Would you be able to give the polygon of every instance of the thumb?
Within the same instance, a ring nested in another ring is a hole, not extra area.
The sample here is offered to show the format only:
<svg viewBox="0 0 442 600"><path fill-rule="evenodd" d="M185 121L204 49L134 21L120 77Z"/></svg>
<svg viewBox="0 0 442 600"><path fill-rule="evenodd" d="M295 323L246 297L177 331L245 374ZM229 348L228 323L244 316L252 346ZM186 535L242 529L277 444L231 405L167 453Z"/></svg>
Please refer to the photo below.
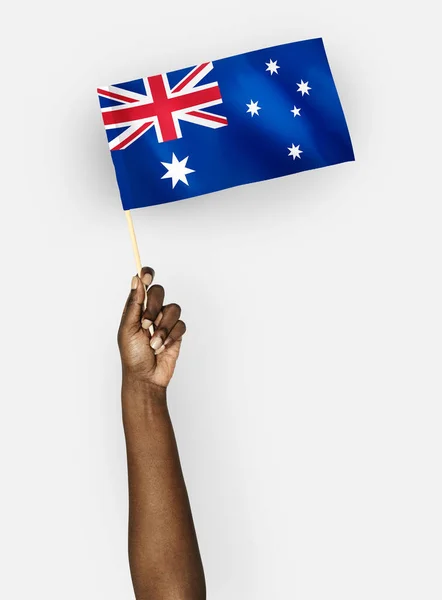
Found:
<svg viewBox="0 0 442 600"><path fill-rule="evenodd" d="M135 331L141 328L141 317L144 309L145 287L137 274L132 279L130 292L124 308L121 320L120 329L122 331Z"/></svg>

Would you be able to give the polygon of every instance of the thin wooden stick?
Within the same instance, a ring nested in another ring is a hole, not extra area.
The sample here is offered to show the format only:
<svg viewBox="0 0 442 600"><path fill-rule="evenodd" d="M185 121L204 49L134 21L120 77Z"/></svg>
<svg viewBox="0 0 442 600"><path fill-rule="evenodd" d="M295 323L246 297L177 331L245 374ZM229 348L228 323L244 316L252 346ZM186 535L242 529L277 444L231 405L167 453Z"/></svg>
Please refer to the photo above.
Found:
<svg viewBox="0 0 442 600"><path fill-rule="evenodd" d="M135 259L138 274L141 278L141 271L142 267L140 255L137 241L133 222L132 217L130 210L124 210L125 214L128 225L132 246L133 252ZM145 292L144 303L144 309L146 309L147 301L147 295ZM149 329L152 336L153 334L153 324Z"/></svg>
<svg viewBox="0 0 442 600"><path fill-rule="evenodd" d="M140 255L133 223L132 216L130 210L124 210L125 214L128 225L131 241L137 269L138 275L140 276L142 267L141 262Z"/></svg>

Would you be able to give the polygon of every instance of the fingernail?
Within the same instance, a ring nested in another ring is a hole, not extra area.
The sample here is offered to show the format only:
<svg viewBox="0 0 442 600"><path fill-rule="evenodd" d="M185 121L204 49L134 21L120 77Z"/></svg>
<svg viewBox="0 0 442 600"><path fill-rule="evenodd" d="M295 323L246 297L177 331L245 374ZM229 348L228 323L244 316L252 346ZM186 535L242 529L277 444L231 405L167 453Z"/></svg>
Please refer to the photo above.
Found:
<svg viewBox="0 0 442 600"><path fill-rule="evenodd" d="M157 328L162 319L163 315L163 314L164 313L160 312L154 322L154 323Z"/></svg>
<svg viewBox="0 0 442 600"><path fill-rule="evenodd" d="M142 281L145 286L149 286L151 284L152 280L153 279L151 274L149 273L143 274Z"/></svg>
<svg viewBox="0 0 442 600"><path fill-rule="evenodd" d="M148 330L152 323L153 322L147 319L143 319L141 324L143 329L144 329Z"/></svg>
<svg viewBox="0 0 442 600"><path fill-rule="evenodd" d="M139 280L138 276L134 276L132 279L131 285L131 289L133 290L137 289Z"/></svg>
<svg viewBox="0 0 442 600"><path fill-rule="evenodd" d="M165 344L163 344L159 349L155 351L155 355L158 355L162 353L166 348Z"/></svg>
<svg viewBox="0 0 442 600"><path fill-rule="evenodd" d="M151 348L155 350L159 350L159 349L163 344L162 340L160 337L156 337L152 339L150 343Z"/></svg>

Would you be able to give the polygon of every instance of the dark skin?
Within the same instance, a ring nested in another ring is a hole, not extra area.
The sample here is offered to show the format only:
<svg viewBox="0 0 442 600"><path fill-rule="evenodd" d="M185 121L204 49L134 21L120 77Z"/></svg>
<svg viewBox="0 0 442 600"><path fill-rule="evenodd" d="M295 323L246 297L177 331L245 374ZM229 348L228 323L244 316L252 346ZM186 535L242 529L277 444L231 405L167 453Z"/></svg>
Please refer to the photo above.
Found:
<svg viewBox="0 0 442 600"><path fill-rule="evenodd" d="M122 363L122 405L124 429L126 441L129 485L129 559L136 600L206 600L206 591L204 573L187 493L172 425L168 410L166 390L174 371L186 327L181 318L181 308L176 304L164 304L164 289L158 285L151 285L154 275L153 269L145 267L132 281L132 288L125 306L118 334L118 340Z"/></svg>

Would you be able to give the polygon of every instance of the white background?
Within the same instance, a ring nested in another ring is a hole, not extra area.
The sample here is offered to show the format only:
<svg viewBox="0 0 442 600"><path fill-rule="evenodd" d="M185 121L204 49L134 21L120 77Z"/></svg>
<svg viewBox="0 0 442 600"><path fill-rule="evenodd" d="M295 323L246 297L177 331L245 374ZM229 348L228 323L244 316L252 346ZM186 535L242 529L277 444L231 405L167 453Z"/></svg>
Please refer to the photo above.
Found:
<svg viewBox="0 0 442 600"><path fill-rule="evenodd" d="M2 480L0 538L2 553L0 596L6 600L31 598L120 600L133 598L126 553L126 470L119 402L120 370L115 331L135 267L96 98L97 85L139 77L262 47L313 37L323 36L354 143L356 162L136 212L134 217L144 262L154 267L170 301L181 303L188 330L169 399L205 565L210 600L440 599L442 595L441 378L442 338L440 137L440 64L436 60L437 20L430 3L325 1L210 2L26 2L2 10L1 153L2 358L0 442Z"/></svg>

